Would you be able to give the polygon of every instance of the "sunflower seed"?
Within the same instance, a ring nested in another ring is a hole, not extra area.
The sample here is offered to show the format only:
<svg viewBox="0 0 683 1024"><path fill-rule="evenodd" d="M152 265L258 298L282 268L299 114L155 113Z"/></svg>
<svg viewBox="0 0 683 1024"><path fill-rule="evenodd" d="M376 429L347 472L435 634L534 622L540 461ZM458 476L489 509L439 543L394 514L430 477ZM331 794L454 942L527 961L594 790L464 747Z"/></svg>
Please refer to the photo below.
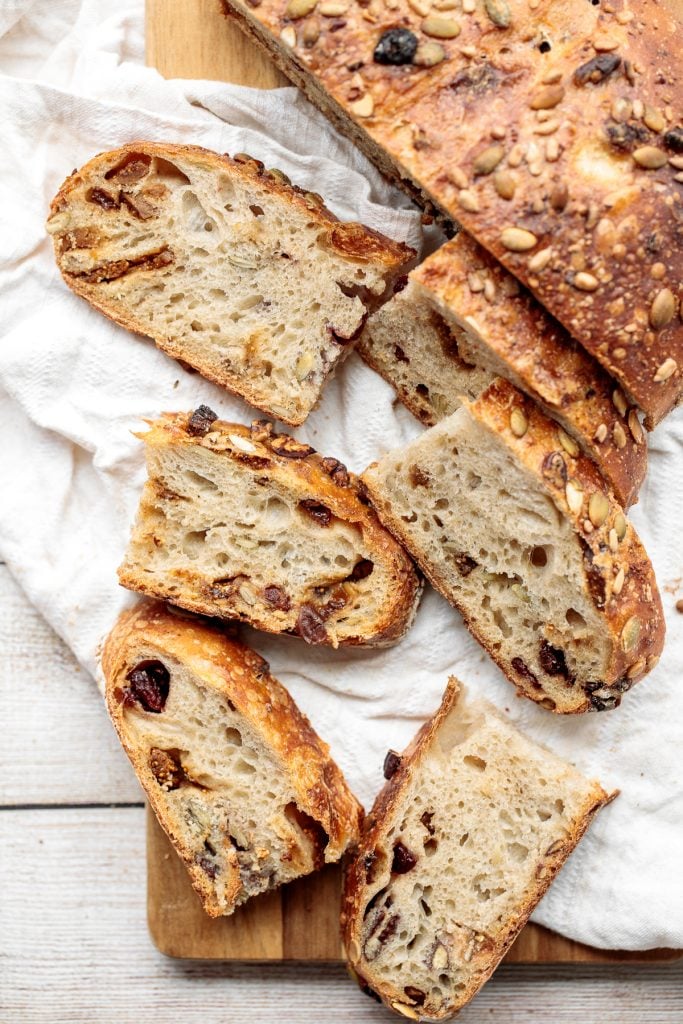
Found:
<svg viewBox="0 0 683 1024"><path fill-rule="evenodd" d="M676 360L669 356L658 368L654 376L654 382L659 383L667 381L676 371L678 367Z"/></svg>
<svg viewBox="0 0 683 1024"><path fill-rule="evenodd" d="M422 23L421 27L423 32L428 36L441 39L449 39L457 37L460 33L461 29L460 25L456 20L433 16L425 19Z"/></svg>
<svg viewBox="0 0 683 1024"><path fill-rule="evenodd" d="M538 241L537 237L531 232L525 229L514 227L505 228L501 233L500 240L503 246L510 251L517 252L524 252L533 248L537 245Z"/></svg>
<svg viewBox="0 0 683 1024"><path fill-rule="evenodd" d="M228 436L234 447L243 452L248 453L253 453L258 449L252 443L239 435L233 434L229 434Z"/></svg>
<svg viewBox="0 0 683 1024"><path fill-rule="evenodd" d="M672 291L668 288L663 288L656 295L651 305L649 313L649 322L656 331L667 325L674 317L676 310L676 300Z"/></svg>
<svg viewBox="0 0 683 1024"><path fill-rule="evenodd" d="M374 110L374 101L372 96L370 93L366 93L363 97L350 105L350 109L352 113L359 117L370 117Z"/></svg>
<svg viewBox="0 0 683 1024"><path fill-rule="evenodd" d="M476 156L473 165L473 170L475 175L488 175L494 170L504 157L505 151L501 145L494 144L486 148Z"/></svg>
<svg viewBox="0 0 683 1024"><path fill-rule="evenodd" d="M545 110L553 108L559 104L565 95L565 91L564 87L559 85L549 85L543 88L534 94L531 99L530 104L531 109L536 110Z"/></svg>
<svg viewBox="0 0 683 1024"><path fill-rule="evenodd" d="M646 169L658 169L667 163L667 155L661 150L656 147L650 146L643 146L633 151L632 156L636 163L640 166Z"/></svg>
<svg viewBox="0 0 683 1024"><path fill-rule="evenodd" d="M612 591L617 597L621 592L624 584L625 578L625 571L623 567L619 569L619 570L613 582Z"/></svg>
<svg viewBox="0 0 683 1024"><path fill-rule="evenodd" d="M647 105L644 107L643 120L646 126L656 133L661 133L666 127L666 120L661 112L656 108Z"/></svg>
<svg viewBox="0 0 683 1024"><path fill-rule="evenodd" d="M419 1020L420 1016L419 1012L411 1007L397 1001L391 1003L392 1009L399 1014L412 1020Z"/></svg>
<svg viewBox="0 0 683 1024"><path fill-rule="evenodd" d="M419 44L413 59L413 64L418 66L429 67L435 66L445 59L446 54L442 46L435 42L427 42Z"/></svg>
<svg viewBox="0 0 683 1024"><path fill-rule="evenodd" d="M479 212L479 203L475 193L470 190L466 189L460 191L458 195L458 201L460 206L468 212Z"/></svg>
<svg viewBox="0 0 683 1024"><path fill-rule="evenodd" d="M599 286L599 281L595 276L587 272L581 271L576 273L573 279L573 285L579 290L591 292L596 290Z"/></svg>
<svg viewBox="0 0 683 1024"><path fill-rule="evenodd" d="M514 407L510 415L510 426L512 431L515 436L521 438L526 434L528 427L528 420L523 410L518 407Z"/></svg>
<svg viewBox="0 0 683 1024"><path fill-rule="evenodd" d="M628 425L632 436L637 445L644 442L644 433L638 417L636 409L632 408L629 412L628 417Z"/></svg>
<svg viewBox="0 0 683 1024"><path fill-rule="evenodd" d="M548 265L552 259L553 251L551 247L547 247L535 253L529 260L528 265L529 272L538 273L544 270Z"/></svg>
<svg viewBox="0 0 683 1024"><path fill-rule="evenodd" d="M595 440L599 443L603 443L607 436L608 430L606 424L602 423L598 426L594 436Z"/></svg>
<svg viewBox="0 0 683 1024"><path fill-rule="evenodd" d="M280 34L281 41L290 48L294 48L296 46L297 40L296 32L293 26L290 25L285 27Z"/></svg>
<svg viewBox="0 0 683 1024"><path fill-rule="evenodd" d="M290 0L285 10L285 16L295 20L306 16L314 10L317 4L317 0Z"/></svg>
<svg viewBox="0 0 683 1024"><path fill-rule="evenodd" d="M566 485L566 498L570 511L575 514L580 513L583 503L583 488L579 480L569 479Z"/></svg>
<svg viewBox="0 0 683 1024"><path fill-rule="evenodd" d="M558 428L558 436L561 445L568 454L575 457L579 454L579 447L575 440L564 430L562 428Z"/></svg>
<svg viewBox="0 0 683 1024"><path fill-rule="evenodd" d="M496 191L504 200L511 200L514 196L517 183L515 176L510 172L504 169L496 172L493 177L493 183Z"/></svg>
<svg viewBox="0 0 683 1024"><path fill-rule="evenodd" d="M314 358L312 352L304 352L299 358L296 363L295 372L297 379L301 381L308 375L313 368L314 364Z"/></svg>
<svg viewBox="0 0 683 1024"><path fill-rule="evenodd" d="M620 422L617 422L614 426L612 431L614 443L619 450L624 448L627 440L625 431Z"/></svg>

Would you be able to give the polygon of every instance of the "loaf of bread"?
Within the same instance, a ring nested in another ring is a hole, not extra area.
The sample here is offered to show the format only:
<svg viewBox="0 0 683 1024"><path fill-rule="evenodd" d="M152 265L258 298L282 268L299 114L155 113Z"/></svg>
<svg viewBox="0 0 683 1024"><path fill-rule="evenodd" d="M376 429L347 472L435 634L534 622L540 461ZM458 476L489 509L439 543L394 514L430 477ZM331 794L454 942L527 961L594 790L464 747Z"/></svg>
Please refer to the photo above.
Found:
<svg viewBox="0 0 683 1024"><path fill-rule="evenodd" d="M144 435L149 477L142 495L138 518L118 577L124 586L201 614L243 621L268 632L295 634L311 644L344 645L385 645L398 641L410 626L421 594L421 584L409 558L381 523L344 466L334 458L321 458L311 447L283 434L273 433L270 423L258 422L251 427L219 421L209 408L201 407L192 414L165 414Z"/></svg>
<svg viewBox="0 0 683 1024"><path fill-rule="evenodd" d="M347 866L342 914L342 932L349 964L360 985L399 1014L412 1020L443 1020L456 1014L488 979L601 806L612 799L597 782L587 780L573 766L525 738L485 701L464 703L455 680L450 680L439 711L419 732L402 756L390 751L384 764L387 781L366 821L361 840Z"/></svg>
<svg viewBox="0 0 683 1024"><path fill-rule="evenodd" d="M597 465L625 508L635 501L647 467L647 446L636 408L630 407L622 391L594 359L588 356L496 260L462 232L411 272L407 286L369 318L359 342L359 353L393 385L408 408L430 425L459 408L461 393L473 398L498 374L512 381L538 402L547 414L558 420L570 436L563 436L564 447L573 452L577 444Z"/></svg>
<svg viewBox="0 0 683 1024"><path fill-rule="evenodd" d="M475 402L466 404L403 449L387 454L361 477L381 518L413 556L431 583L461 612L467 626L522 694L561 714L616 708L623 694L655 665L663 647L664 618L652 566L634 530L592 462L563 445L556 425L508 381L498 378Z"/></svg>
<svg viewBox="0 0 683 1024"><path fill-rule="evenodd" d="M683 239L678 229L682 209L683 133L681 118L683 27L679 0L615 0L611 4L561 0L426 0L340 0L224 0L224 6L249 35L264 46L287 75L399 185L444 215L457 220L534 292L555 318L618 380L630 403L643 408L651 427L680 399L683 391L683 325L680 318L680 283L683 276Z"/></svg>
<svg viewBox="0 0 683 1024"><path fill-rule="evenodd" d="M358 224L338 222L318 195L294 187L282 172L265 170L263 164L242 154L232 158L195 147L137 142L96 157L66 180L52 203L48 229L53 237L57 262L66 283L99 310L129 330L152 337L160 349L290 425L303 422L320 397L324 383L350 349L371 310L414 251Z"/></svg>
<svg viewBox="0 0 683 1024"><path fill-rule="evenodd" d="M123 614L107 639L102 656L108 709L116 730L157 817L185 863L193 885L210 916L229 915L249 898L338 860L350 843L356 840L362 812L328 750L282 685L270 675L268 665L257 653L200 620L169 611L163 604L146 602Z"/></svg>

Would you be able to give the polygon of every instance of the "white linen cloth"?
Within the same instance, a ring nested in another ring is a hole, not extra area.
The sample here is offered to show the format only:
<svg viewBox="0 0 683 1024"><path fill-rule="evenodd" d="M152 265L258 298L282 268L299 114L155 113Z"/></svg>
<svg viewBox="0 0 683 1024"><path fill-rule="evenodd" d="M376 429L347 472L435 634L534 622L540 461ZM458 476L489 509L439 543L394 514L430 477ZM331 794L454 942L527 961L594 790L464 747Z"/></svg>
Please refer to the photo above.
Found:
<svg viewBox="0 0 683 1024"><path fill-rule="evenodd" d="M263 92L211 82L167 81L143 65L143 0L120 0L115 6L91 0L4 0L0 5L0 95L2 104L0 318L0 553L32 601L89 671L95 675L99 643L131 596L117 586L115 571L123 553L144 476L142 446L131 434L142 418L207 403L223 417L249 422L254 410L195 375L190 375L152 345L114 325L71 294L59 277L44 226L49 201L67 174L97 152L139 137L197 144L221 151L246 151L287 172L296 183L321 193L338 216L359 220L416 246L421 242L419 214L292 88ZM622 794L597 820L535 913L533 919L579 941L607 948L683 947L683 796L680 765L683 730L683 617L674 610L683 574L680 516L683 509L683 411L669 417L650 439L650 474L632 518L655 564L669 624L666 650L658 668L611 713L575 717L554 716L520 698L466 631L457 613L432 591L426 592L414 627L399 646L383 651L330 651L246 630L246 640L263 653L325 740L367 807L380 784L383 755L389 746L400 750L439 701L449 672L505 710L524 731ZM320 406L297 435L358 471L380 453L418 434L420 426L394 399L392 390L353 354L326 391Z"/></svg>

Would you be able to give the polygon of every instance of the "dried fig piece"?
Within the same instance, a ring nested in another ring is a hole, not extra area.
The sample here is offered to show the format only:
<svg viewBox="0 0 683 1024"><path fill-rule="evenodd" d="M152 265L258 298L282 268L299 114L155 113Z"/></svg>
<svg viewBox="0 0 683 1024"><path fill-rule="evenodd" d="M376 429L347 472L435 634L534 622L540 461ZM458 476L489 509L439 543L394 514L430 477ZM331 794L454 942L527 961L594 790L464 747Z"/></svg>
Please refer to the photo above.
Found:
<svg viewBox="0 0 683 1024"><path fill-rule="evenodd" d="M148 762L151 771L161 788L167 791L175 790L188 780L181 763L180 752L176 749L164 750L153 746L149 751Z"/></svg>
<svg viewBox="0 0 683 1024"><path fill-rule="evenodd" d="M298 507L319 525L324 527L329 526L332 519L332 512L326 505L313 499L305 499L299 502Z"/></svg>
<svg viewBox="0 0 683 1024"><path fill-rule="evenodd" d="M104 177L108 180L112 180L118 183L126 184L139 181L149 173L151 162L151 157L146 154L138 153L128 153L120 162L106 172Z"/></svg>
<svg viewBox="0 0 683 1024"><path fill-rule="evenodd" d="M99 206L103 209L111 210L115 209L119 209L120 204L118 198L105 190L97 187L89 188L86 197L87 201Z"/></svg>

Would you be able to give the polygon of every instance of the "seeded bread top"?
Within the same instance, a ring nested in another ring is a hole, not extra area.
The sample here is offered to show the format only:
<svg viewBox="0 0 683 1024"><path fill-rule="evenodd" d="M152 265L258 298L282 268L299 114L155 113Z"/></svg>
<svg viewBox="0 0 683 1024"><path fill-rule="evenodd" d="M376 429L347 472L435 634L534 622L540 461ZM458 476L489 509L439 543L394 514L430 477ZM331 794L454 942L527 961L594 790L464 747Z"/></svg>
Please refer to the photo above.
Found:
<svg viewBox="0 0 683 1024"><path fill-rule="evenodd" d="M607 6L561 0L463 0L462 9L453 10L452 0L319 0L224 0L265 45L278 48L277 61L385 171L464 226L534 292L555 317L612 373L652 426L681 399L683 388L683 327L679 318L683 242L676 226L681 213L683 154L680 102L683 25L677 0L615 0ZM310 80L309 74L320 82L329 96Z"/></svg>
<svg viewBox="0 0 683 1024"><path fill-rule="evenodd" d="M269 672L269 664L254 651L198 618L170 611L160 602L144 602L122 615L106 641L102 657L102 667L108 683L109 709L116 722L123 711L115 695L116 686L126 686L126 675L139 659L141 649L150 645L183 663L208 687L213 687L230 700L236 709L264 738L298 785L297 801L302 810L321 823L330 838L324 854L327 862L337 860L355 834L362 815L360 806L348 789L339 769L329 756L329 748L318 736L285 689Z"/></svg>
<svg viewBox="0 0 683 1024"><path fill-rule="evenodd" d="M474 403L466 403L473 418L502 440L519 462L532 472L558 509L573 525L582 547L587 586L594 604L604 615L608 631L618 642L613 645L610 679L618 680L617 688L627 689L655 666L663 648L665 629L662 605L652 565L634 529L593 463L581 453L572 454L559 443L556 427L527 396L499 377Z"/></svg>
<svg viewBox="0 0 683 1024"><path fill-rule="evenodd" d="M489 254L468 235L460 233L411 272L409 276L427 298L465 330L479 336L519 379L525 390L542 401L550 414L557 412L579 440L586 438L592 447L595 459L625 507L635 501L647 469L647 447L636 409L630 407L623 393L602 369ZM560 431L559 436L565 451L573 452L576 446L572 438Z"/></svg>

